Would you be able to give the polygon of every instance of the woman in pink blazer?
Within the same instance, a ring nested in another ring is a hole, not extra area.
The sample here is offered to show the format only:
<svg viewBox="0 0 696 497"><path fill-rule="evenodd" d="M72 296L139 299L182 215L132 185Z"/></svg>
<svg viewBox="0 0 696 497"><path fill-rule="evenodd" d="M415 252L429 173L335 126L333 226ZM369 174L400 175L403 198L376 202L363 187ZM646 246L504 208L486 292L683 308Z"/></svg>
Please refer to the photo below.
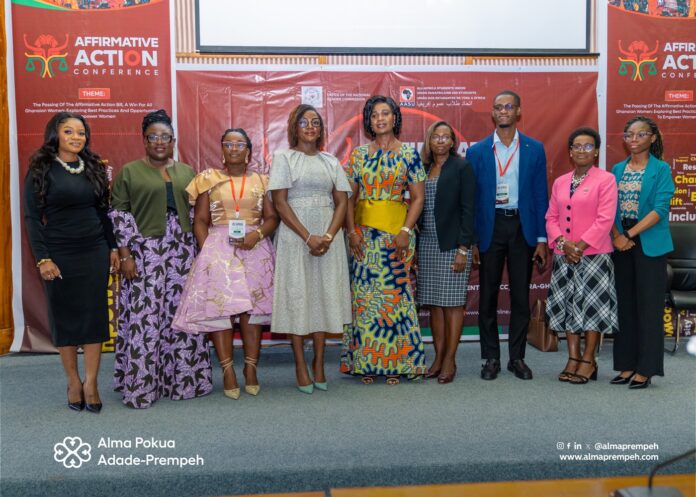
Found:
<svg viewBox="0 0 696 497"><path fill-rule="evenodd" d="M617 198L617 187L614 175L595 166L601 140L599 134L593 128L578 128L572 132L568 140L569 154L574 167L573 171L557 178L553 185L549 208L546 214L546 226L550 248L554 249L553 268L547 306L550 329L558 332L565 331L567 340L569 356L566 366L559 376L560 381L583 385L597 378L598 367L594 358L600 334L618 332L617 303L614 282L614 268L611 256L613 249L610 233L616 212ZM581 351L581 333L585 333L585 349Z"/></svg>

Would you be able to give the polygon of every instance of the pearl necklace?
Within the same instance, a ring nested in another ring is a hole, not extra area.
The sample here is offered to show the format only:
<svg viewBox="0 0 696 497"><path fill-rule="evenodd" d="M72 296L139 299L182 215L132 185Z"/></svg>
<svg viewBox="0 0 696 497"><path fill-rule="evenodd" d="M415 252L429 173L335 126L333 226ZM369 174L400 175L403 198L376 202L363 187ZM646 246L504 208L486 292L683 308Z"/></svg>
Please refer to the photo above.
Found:
<svg viewBox="0 0 696 497"><path fill-rule="evenodd" d="M56 155L55 160L68 172L75 175L83 172L85 168L85 164L83 159L78 156L78 162L79 164L77 168L74 168L64 161L57 156Z"/></svg>
<svg viewBox="0 0 696 497"><path fill-rule="evenodd" d="M573 174L571 182L575 189L576 187L580 185L587 175L588 174L586 171L585 173L578 177L574 174Z"/></svg>

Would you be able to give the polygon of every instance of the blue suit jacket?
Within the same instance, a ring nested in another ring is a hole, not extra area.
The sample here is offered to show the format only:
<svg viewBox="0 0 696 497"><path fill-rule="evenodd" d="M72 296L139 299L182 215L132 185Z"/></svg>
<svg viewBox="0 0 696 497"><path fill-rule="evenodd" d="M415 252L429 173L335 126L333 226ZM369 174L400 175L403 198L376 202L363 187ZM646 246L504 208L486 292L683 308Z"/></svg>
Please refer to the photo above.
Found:
<svg viewBox="0 0 696 497"><path fill-rule="evenodd" d="M519 153L519 196L518 205L522 229L525 239L530 246L536 245L538 237L546 238L545 216L548 206L548 192L545 151L541 142L519 133L520 144ZM477 235L479 250L483 252L487 251L491 244L495 219L495 200L497 167L493 151L493 134L467 149L466 157L473 167L476 180L475 230Z"/></svg>
<svg viewBox="0 0 696 497"><path fill-rule="evenodd" d="M655 257L673 251L673 245L669 228L669 218L670 202L675 190L670 165L650 155L643 178L639 197L638 220L642 219L650 212L654 210L660 217L659 221L652 227L639 234L643 252L648 256ZM615 176L617 184L620 182L627 164L631 157L614 165L611 171ZM616 225L620 233L624 233L621 222L620 205L617 204Z"/></svg>

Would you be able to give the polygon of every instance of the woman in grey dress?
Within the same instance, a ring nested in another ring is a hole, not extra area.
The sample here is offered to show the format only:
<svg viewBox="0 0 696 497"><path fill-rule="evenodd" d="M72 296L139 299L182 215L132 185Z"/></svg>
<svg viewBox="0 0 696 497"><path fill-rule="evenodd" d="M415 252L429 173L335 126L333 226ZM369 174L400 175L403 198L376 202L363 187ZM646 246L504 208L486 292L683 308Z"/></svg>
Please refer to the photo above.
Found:
<svg viewBox="0 0 696 497"><path fill-rule="evenodd" d="M463 323L468 283L472 262L469 256L469 248L474 240L473 227L475 184L473 170L467 161L456 154L457 144L454 132L450 125L442 120L430 126L427 131L421 156L428 175L425 187L425 202L420 221L420 232L417 251L419 263L417 294L418 304L430 308L430 321L435 350L435 359L426 377L437 378L440 384L451 383L456 373L455 359Z"/></svg>
<svg viewBox="0 0 696 497"><path fill-rule="evenodd" d="M320 150L324 142L325 132L322 118L312 106L301 104L292 111L288 120L288 134L289 150L275 154L271 168L268 189L272 191L273 201L282 221L276 236L276 260L271 330L276 333L290 333L295 360L297 385L301 392L311 394L315 388L326 391L327 385L324 370L325 332L342 333L344 324L351 323L351 300L347 258L342 228L347 206L348 194L351 190L346 175L335 157ZM303 343L306 335L312 335L314 350L313 371L314 381L310 377L304 357Z"/></svg>

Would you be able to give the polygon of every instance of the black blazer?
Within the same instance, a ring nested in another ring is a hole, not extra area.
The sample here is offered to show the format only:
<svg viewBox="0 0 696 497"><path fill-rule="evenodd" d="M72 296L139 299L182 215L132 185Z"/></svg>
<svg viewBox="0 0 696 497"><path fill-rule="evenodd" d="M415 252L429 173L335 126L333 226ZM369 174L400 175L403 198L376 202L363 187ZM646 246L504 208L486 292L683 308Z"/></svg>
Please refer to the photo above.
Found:
<svg viewBox="0 0 696 497"><path fill-rule="evenodd" d="M474 242L474 218L475 190L476 182L473 169L467 160L455 155L451 155L442 166L437 185L434 212L438 243L441 251L448 251L461 246L471 246Z"/></svg>

